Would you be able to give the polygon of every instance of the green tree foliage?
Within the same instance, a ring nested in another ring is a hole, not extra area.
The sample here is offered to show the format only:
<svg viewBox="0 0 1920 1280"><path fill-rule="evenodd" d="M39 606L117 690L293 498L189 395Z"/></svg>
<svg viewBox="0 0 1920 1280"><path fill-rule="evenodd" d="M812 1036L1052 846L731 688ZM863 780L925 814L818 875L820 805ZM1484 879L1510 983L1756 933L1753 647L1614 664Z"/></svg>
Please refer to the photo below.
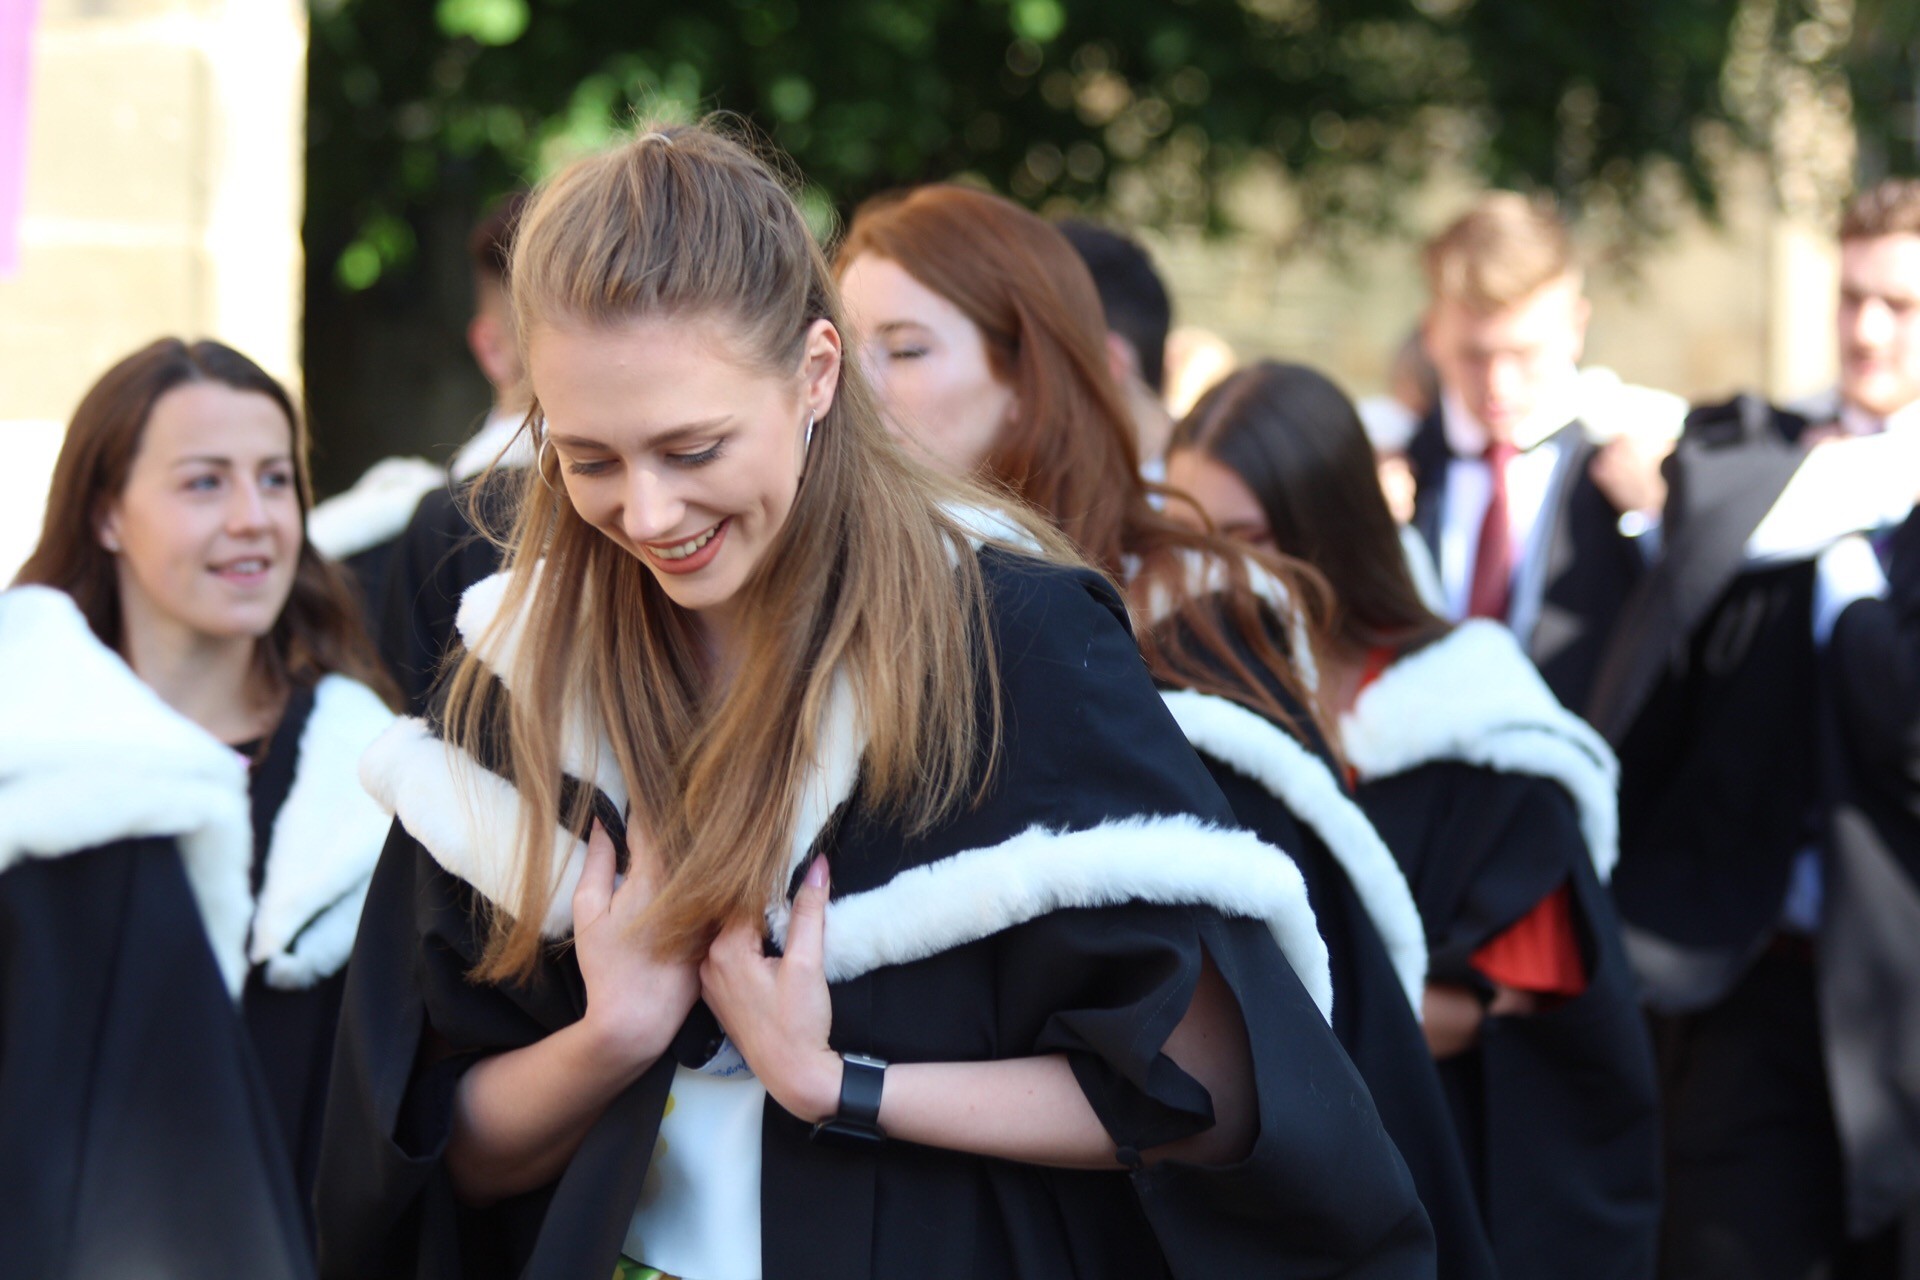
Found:
<svg viewBox="0 0 1920 1280"><path fill-rule="evenodd" d="M800 0L713 0L669 5L597 0L316 0L312 23L309 246L341 287L363 289L409 262L423 211L451 195L468 201L525 180L571 150L604 141L641 109L690 115L717 108L743 114L793 157L822 202L843 208L880 189L965 173L1032 203L1097 204L1126 197L1128 213L1160 221L1213 222L1222 177L1257 154L1284 166L1312 226L1390 223L1398 198L1442 155L1477 167L1498 182L1548 188L1576 203L1599 189L1632 201L1653 165L1681 173L1697 201L1711 207L1714 186L1699 147L1702 124L1741 124L1722 102L1721 77L1736 0L1616 0L1601 7L1512 0Z"/></svg>

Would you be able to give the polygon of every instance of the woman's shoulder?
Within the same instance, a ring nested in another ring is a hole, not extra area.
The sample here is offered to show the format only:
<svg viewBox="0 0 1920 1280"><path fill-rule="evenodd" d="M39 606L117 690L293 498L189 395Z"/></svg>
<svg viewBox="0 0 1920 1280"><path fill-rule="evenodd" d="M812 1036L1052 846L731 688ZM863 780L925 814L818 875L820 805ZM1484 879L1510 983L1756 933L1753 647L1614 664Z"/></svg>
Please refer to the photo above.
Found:
<svg viewBox="0 0 1920 1280"><path fill-rule="evenodd" d="M978 556L994 627L1003 647L1018 648L1019 641L1059 640L1117 626L1131 636L1131 624L1125 601L1115 583L1094 569L1060 563L1036 554L990 545L980 548Z"/></svg>

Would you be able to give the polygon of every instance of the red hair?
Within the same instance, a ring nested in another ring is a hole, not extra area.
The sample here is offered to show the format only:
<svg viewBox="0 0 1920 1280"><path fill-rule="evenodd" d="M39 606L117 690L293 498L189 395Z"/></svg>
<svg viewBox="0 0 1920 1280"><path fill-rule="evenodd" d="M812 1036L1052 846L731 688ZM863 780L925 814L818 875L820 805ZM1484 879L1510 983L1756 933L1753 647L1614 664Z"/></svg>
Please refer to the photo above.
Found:
<svg viewBox="0 0 1920 1280"><path fill-rule="evenodd" d="M858 210L836 257L840 272L863 253L887 259L958 308L981 331L992 371L1014 392L1017 407L983 464L984 474L1050 517L1086 555L1127 587L1148 668L1164 683L1229 697L1291 727L1294 721L1272 684L1311 711L1264 603L1251 586L1250 565L1271 573L1312 623L1324 616L1328 592L1314 571L1301 563L1186 527L1156 509L1140 471L1134 423L1106 364L1104 311L1085 263L1057 227L1002 198L967 187L941 184L871 201ZM1196 583L1190 568L1193 552L1220 567ZM1149 611L1156 598L1170 607Z"/></svg>

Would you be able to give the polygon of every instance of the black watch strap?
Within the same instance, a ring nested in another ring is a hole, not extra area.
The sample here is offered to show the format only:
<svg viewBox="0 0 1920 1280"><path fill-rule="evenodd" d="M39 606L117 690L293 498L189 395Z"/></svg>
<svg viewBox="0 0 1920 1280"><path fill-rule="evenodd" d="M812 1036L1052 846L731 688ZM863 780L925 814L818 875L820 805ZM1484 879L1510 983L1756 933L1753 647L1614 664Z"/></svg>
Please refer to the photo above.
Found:
<svg viewBox="0 0 1920 1280"><path fill-rule="evenodd" d="M847 1145L871 1146L885 1141L885 1134L878 1123L887 1062L862 1054L842 1053L843 1071L838 1109L835 1115L815 1125L811 1135L814 1140Z"/></svg>

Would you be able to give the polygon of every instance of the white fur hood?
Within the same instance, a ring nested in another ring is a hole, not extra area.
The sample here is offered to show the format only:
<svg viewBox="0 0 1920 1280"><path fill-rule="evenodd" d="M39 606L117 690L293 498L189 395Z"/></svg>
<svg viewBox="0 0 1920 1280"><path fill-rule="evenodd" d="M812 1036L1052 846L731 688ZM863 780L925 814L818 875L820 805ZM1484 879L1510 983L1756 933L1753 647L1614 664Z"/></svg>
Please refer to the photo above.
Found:
<svg viewBox="0 0 1920 1280"><path fill-rule="evenodd" d="M1540 777L1558 783L1574 802L1596 871L1605 883L1618 859L1617 760L1599 733L1558 703L1510 633L1496 622L1466 621L1442 639L1392 665L1374 684L1364 690L1341 726L1344 753L1363 778L1389 777L1435 761L1456 761L1509 773Z"/></svg>
<svg viewBox="0 0 1920 1280"><path fill-rule="evenodd" d="M1382 941L1416 1018L1420 1017L1428 960L1425 932L1413 894L1395 858L1365 814L1347 794L1324 761L1267 718L1226 698L1189 690L1163 692L1162 698L1194 748L1259 784L1323 842L1347 876Z"/></svg>
<svg viewBox="0 0 1920 1280"><path fill-rule="evenodd" d="M273 823L248 952L271 986L289 989L305 988L337 972L348 960L371 876L390 827L390 818L358 782L358 761L369 746L398 718L369 688L341 675L328 675L317 684L313 709L300 735L293 784Z"/></svg>
<svg viewBox="0 0 1920 1280"><path fill-rule="evenodd" d="M0 594L0 728L0 872L27 858L51 858L121 840L144 837L174 837L209 940L230 993L238 995L247 973L246 941L252 907L248 874L252 845L246 767L241 757L165 704L117 655L98 642L70 597L47 587L21 587Z"/></svg>
<svg viewBox="0 0 1920 1280"><path fill-rule="evenodd" d="M828 910L825 965L830 980L843 981L877 969L926 957L1063 909L1137 901L1212 906L1224 914L1263 920L1324 1015L1332 1006L1327 954L1306 900L1305 885L1292 861L1246 832L1216 828L1185 814L1114 821L1071 832L1035 826L995 846L964 851L904 872L878 888L836 899ZM493 902L511 902L517 878L517 795L507 781L440 739L423 722L407 719L381 735L362 760L362 781L444 869ZM855 791L864 744L854 692L844 684L836 689L812 770L795 815L788 870L797 873L822 831ZM509 669L518 626L491 627L501 603L504 574L469 589L457 620L468 645L497 675ZM562 751L569 774L595 783L615 805L625 808L627 797L603 737L582 715L571 722ZM571 931L571 894L584 864L584 844L558 827L554 832L555 894L542 930L552 938ZM777 893L768 912L769 935L783 943L789 918L786 898Z"/></svg>

